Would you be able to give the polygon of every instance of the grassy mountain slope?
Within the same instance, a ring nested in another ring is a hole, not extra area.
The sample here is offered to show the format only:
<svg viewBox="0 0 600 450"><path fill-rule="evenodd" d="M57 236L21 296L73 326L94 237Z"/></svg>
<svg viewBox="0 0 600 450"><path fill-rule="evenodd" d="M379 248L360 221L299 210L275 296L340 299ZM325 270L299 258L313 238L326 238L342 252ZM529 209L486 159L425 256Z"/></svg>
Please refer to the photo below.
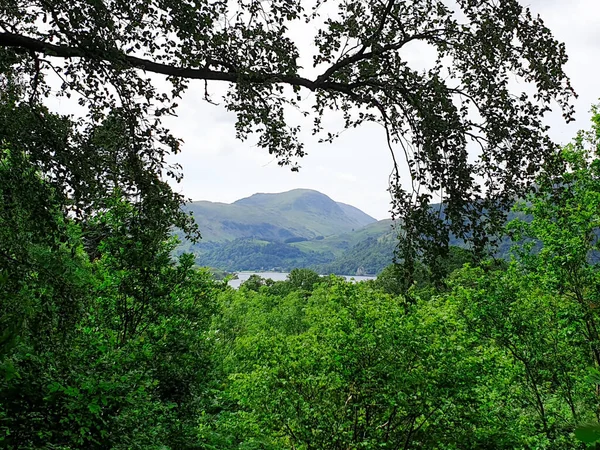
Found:
<svg viewBox="0 0 600 450"><path fill-rule="evenodd" d="M185 208L192 212L200 228L204 242L223 242L243 238L264 240L272 242L283 242L294 238L311 239L321 236L329 236L358 229L376 220L350 205L339 204L320 192L303 189L297 189L288 192L273 194L256 194L230 204L201 201L189 203Z"/></svg>
<svg viewBox="0 0 600 450"><path fill-rule="evenodd" d="M301 233L307 233L302 227L292 223L274 212L262 210L244 205L216 203L205 201L188 203L186 210L191 211L200 229L204 242L222 242L242 238L254 238L272 241L281 241Z"/></svg>
<svg viewBox="0 0 600 450"><path fill-rule="evenodd" d="M354 219L363 227L369 224L377 222L374 218L365 213L361 210L351 205L345 204L346 203L337 202L337 204L347 216Z"/></svg>
<svg viewBox="0 0 600 450"><path fill-rule="evenodd" d="M316 239L291 244L305 251L330 252L336 256L339 256L352 247L362 241L368 238L379 238L383 236L393 234L391 219L386 219L369 224L361 228L348 232L330 236L318 240Z"/></svg>
<svg viewBox="0 0 600 450"><path fill-rule="evenodd" d="M343 275L376 274L393 261L393 253L397 243L397 237L390 220L377 221L356 208L333 200L317 191L298 189L277 194L256 194L229 204L206 202L195 202L187 206L194 213L204 239L198 244L183 243L179 250L196 252L198 264L229 271L250 270L274 270L288 271L294 268L310 267L324 274L334 273ZM503 241L497 253L503 257L511 243ZM464 245L460 240L452 239L451 245Z"/></svg>
<svg viewBox="0 0 600 450"><path fill-rule="evenodd" d="M197 244L183 242L178 251L191 251L197 254L197 264L229 271L248 270L290 270L297 267L324 267L327 272L333 271L342 275L348 264L339 265L340 270L331 270L326 265L335 262L347 252L363 242L362 249L355 250L352 257L360 263L365 259L360 257L360 252L377 253L371 244L363 244L366 239L377 243L381 236L391 233L391 221L377 221L357 208L343 203L338 203L320 192L304 189L297 189L283 193L271 194L258 193L230 204L201 201L189 203L185 208L193 214L204 238ZM356 274L355 268L348 274ZM367 264L370 269L374 264Z"/></svg>

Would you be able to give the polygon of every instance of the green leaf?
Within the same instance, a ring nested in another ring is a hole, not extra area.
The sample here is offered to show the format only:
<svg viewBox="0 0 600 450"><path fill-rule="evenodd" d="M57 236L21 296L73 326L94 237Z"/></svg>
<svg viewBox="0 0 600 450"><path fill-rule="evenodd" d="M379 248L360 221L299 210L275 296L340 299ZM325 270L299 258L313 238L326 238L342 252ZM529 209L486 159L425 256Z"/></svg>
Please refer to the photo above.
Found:
<svg viewBox="0 0 600 450"><path fill-rule="evenodd" d="M588 444L592 444L600 441L600 424L589 424L580 426L575 430L575 434L576 438Z"/></svg>

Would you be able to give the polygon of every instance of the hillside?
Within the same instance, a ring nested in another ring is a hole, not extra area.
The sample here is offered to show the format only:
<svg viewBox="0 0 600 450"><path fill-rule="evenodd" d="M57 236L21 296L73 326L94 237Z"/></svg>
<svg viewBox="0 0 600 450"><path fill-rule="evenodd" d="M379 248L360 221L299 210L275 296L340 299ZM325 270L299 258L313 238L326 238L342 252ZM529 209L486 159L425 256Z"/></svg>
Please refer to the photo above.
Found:
<svg viewBox="0 0 600 450"><path fill-rule="evenodd" d="M316 190L298 189L287 192L274 194L258 193L230 204L203 201L190 203L187 207L194 215L203 237L202 241L195 245L185 242L177 250L195 252L197 264L227 271L254 270L271 270L288 271L294 268L311 268L323 274L333 273L343 275L376 274L393 261L393 253L397 243L396 236L391 219L378 221L353 206L337 202ZM507 254L510 243L506 240L502 242L496 254L501 257ZM463 242L453 238L449 244L463 246Z"/></svg>
<svg viewBox="0 0 600 450"><path fill-rule="evenodd" d="M297 243L293 245L306 251L321 254L333 254L336 258L325 263L316 264L313 268L320 273L327 274L331 273L349 275L378 274L382 269L393 261L393 255L397 242L392 220L383 220L371 224L352 232L326 238L322 240Z"/></svg>
<svg viewBox="0 0 600 450"><path fill-rule="evenodd" d="M296 189L285 193L268 194L260 193L238 200L231 204L202 201L192 202L185 206L193 215L200 228L204 242L224 242L239 239L254 239L272 242L291 242L297 240L308 240L323 236L331 236L361 228L377 220L356 208L342 203L338 203L318 191L303 189Z"/></svg>
<svg viewBox="0 0 600 450"><path fill-rule="evenodd" d="M335 201L318 191L303 189L297 189L287 192L272 194L258 193L230 204L205 201L192 202L185 207L193 214L202 234L202 240L197 244L183 242L178 251L190 251L196 254L198 264L228 271L274 269L284 271L299 267L312 267L325 273L352 274L357 272L376 273L391 262L391 255L395 242L392 238L391 220L377 221L356 207Z"/></svg>
<svg viewBox="0 0 600 450"><path fill-rule="evenodd" d="M365 240L372 239L378 240L384 237L392 238L393 234L392 223L392 219L386 219L369 224L361 228L349 232L331 236L318 240L312 240L301 242L291 244L304 251L313 251L323 253L330 252L336 257L340 257L348 250Z"/></svg>
<svg viewBox="0 0 600 450"><path fill-rule="evenodd" d="M392 262L393 251L396 245L390 221L386 220L374 223L352 232L295 243L287 243L245 238L222 242L202 242L191 248L197 256L197 265L208 266L228 271L274 270L281 271L289 271L294 268L311 268L323 274L358 275L364 274L375 275Z"/></svg>

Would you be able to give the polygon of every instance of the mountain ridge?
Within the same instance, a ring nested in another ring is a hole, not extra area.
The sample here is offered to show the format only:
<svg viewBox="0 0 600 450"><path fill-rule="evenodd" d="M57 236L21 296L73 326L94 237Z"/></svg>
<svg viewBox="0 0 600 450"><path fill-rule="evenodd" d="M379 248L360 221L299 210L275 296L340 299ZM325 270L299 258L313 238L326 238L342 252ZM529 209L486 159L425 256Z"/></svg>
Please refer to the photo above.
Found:
<svg viewBox="0 0 600 450"><path fill-rule="evenodd" d="M391 219L377 220L353 206L333 200L320 192L307 189L296 189L281 193L257 193L229 204L209 201L199 201L188 204L188 210L194 214L204 239L199 243L182 242L177 252L195 252L197 264L227 271L239 271L243 270L260 271L271 270L288 271L294 268L312 268L323 274L333 273L343 275L377 274L386 266L393 262L394 251L398 243L397 232ZM504 237L495 253L501 257L507 254L512 243ZM465 246L464 241L451 237L451 246ZM514 217L515 213L509 213L508 220Z"/></svg>
<svg viewBox="0 0 600 450"><path fill-rule="evenodd" d="M280 193L258 193L229 203L213 202L205 200L191 202L185 205L185 210L192 213L200 229L204 242L223 242L243 238L250 238L264 240L271 242L284 242L289 239L312 239L322 236L330 236L350 231L378 221L356 207L335 201L326 195L318 191L307 189L296 189Z"/></svg>
<svg viewBox="0 0 600 450"><path fill-rule="evenodd" d="M252 270L273 270L288 271L294 268L309 267L324 273L345 271L347 275L353 275L360 271L373 274L378 272L391 262L391 255L395 243L391 237L391 220L378 221L354 206L333 200L321 192L309 189L295 189L280 193L257 193L230 203L214 202L204 200L188 203L184 209L193 214L203 238L199 243L182 242L177 251L195 253L197 265L229 271Z"/></svg>

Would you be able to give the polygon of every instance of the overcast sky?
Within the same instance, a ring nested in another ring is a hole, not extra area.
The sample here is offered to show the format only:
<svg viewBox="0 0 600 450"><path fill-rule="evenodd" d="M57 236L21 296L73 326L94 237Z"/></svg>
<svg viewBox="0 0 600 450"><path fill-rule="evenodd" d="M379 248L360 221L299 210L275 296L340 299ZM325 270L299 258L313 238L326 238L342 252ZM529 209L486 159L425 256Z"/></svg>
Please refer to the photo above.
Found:
<svg viewBox="0 0 600 450"><path fill-rule="evenodd" d="M234 123L235 117L225 111L224 107L210 105L203 100L203 83L193 83L191 88L185 95L176 117L169 124L174 134L184 140L183 151L173 160L183 165L184 181L174 188L193 200L209 200L229 203L257 192L280 192L296 188L307 188L321 191L335 200L353 205L380 220L389 217L390 197L387 191L389 175L392 167L390 154L385 143L383 130L378 125L368 124L359 129L346 130L334 144L319 144L306 132L304 141L308 155L300 161L301 171L293 174L288 168L279 167L266 150L255 147L252 142L240 142L235 139ZM566 69L579 96L575 103L577 121L566 126L560 114L552 114L548 119L553 139L561 144L569 141L577 129L588 128L590 107L600 96L600 0L532 0L523 3L530 6L535 13L539 13L558 39L565 42L570 59ZM223 87L216 83L209 86L216 102ZM340 123L334 119L326 123L334 131L340 131ZM408 55L418 61L420 54Z"/></svg>

